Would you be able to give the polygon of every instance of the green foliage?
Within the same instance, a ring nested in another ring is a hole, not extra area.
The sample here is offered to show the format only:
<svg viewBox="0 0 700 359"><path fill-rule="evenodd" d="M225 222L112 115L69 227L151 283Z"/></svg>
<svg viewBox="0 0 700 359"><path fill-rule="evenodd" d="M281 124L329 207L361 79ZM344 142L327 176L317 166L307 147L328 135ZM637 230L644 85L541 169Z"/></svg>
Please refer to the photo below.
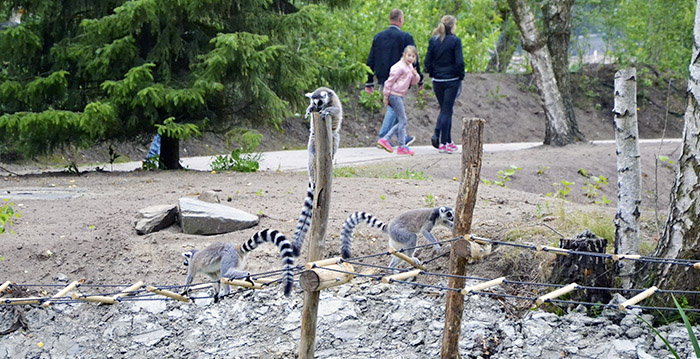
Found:
<svg viewBox="0 0 700 359"><path fill-rule="evenodd" d="M487 185L493 184L498 186L505 187L505 183L512 180L512 178L516 171L522 170L521 168L515 165L511 165L508 169L504 170L499 170L497 174L498 180L490 181L492 180L482 179L482 182Z"/></svg>
<svg viewBox="0 0 700 359"><path fill-rule="evenodd" d="M435 207L436 200L434 195L433 195L429 193L426 197L424 202L426 207Z"/></svg>
<svg viewBox="0 0 700 359"><path fill-rule="evenodd" d="M14 203L10 202L9 199L3 199L3 203L0 207L0 234L5 233L12 224L13 226L14 220L19 219L20 213L14 209Z"/></svg>
<svg viewBox="0 0 700 359"><path fill-rule="evenodd" d="M700 346L696 337L693 331L692 325L689 320L683 309L683 307L677 300L673 294L672 296L673 300L676 307L680 316L681 317L688 332L689 339L693 347L694 352L696 357L700 359ZM675 358L679 359L681 358L677 353L673 347L663 335L649 322L640 316L636 315L638 319L639 319L647 325L663 342L668 350Z"/></svg>
<svg viewBox="0 0 700 359"><path fill-rule="evenodd" d="M554 183L553 185L556 191L552 193L552 192L546 194L547 197L552 197L562 199L566 199L572 189L571 186L576 183L565 180L561 180L560 183Z"/></svg>
<svg viewBox="0 0 700 359"><path fill-rule="evenodd" d="M408 169L407 169L403 172L399 172L393 175L392 179L405 179L422 180L426 180L430 178L430 176L425 175L423 171L419 171Z"/></svg>
<svg viewBox="0 0 700 359"><path fill-rule="evenodd" d="M382 110L384 106L383 102L383 97L381 91L373 91L371 95L365 91L361 91L359 99L359 104L367 110L374 111L378 111Z"/></svg>
<svg viewBox="0 0 700 359"><path fill-rule="evenodd" d="M155 170L160 168L160 156L156 154L143 160L142 163L142 169L147 171L151 170Z"/></svg>
<svg viewBox="0 0 700 359"><path fill-rule="evenodd" d="M262 158L262 153L253 153L262 141L263 136L258 131L241 128L235 128L227 133L226 140L227 145L231 146L234 143L238 144L240 148L235 148L230 155L222 155L216 156L210 165L213 171L256 172L259 168L259 162Z"/></svg>
<svg viewBox="0 0 700 359"><path fill-rule="evenodd" d="M334 167L333 170L333 176L336 177L357 177L358 173L357 171L358 170L353 167Z"/></svg>

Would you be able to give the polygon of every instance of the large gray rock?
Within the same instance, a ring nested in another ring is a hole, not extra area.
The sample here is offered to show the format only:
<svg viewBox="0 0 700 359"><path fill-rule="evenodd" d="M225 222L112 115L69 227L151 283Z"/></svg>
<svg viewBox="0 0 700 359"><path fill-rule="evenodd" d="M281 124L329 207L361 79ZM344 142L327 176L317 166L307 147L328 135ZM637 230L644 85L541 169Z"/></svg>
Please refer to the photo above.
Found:
<svg viewBox="0 0 700 359"><path fill-rule="evenodd" d="M177 206L171 205L155 205L139 210L137 216L135 223L135 229L138 235L142 235L161 230L162 229L174 224L177 218Z"/></svg>
<svg viewBox="0 0 700 359"><path fill-rule="evenodd" d="M197 199L189 198L181 198L179 201L179 214L181 227L184 233L189 234L211 235L231 232L248 228L258 224L259 217L240 210L219 204L205 202Z"/></svg>

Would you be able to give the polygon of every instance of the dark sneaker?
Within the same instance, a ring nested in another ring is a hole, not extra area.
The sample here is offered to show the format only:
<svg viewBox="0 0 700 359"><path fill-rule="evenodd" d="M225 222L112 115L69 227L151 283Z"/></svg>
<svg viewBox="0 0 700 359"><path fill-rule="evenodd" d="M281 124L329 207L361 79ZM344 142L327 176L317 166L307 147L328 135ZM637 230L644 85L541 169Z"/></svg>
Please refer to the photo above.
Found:
<svg viewBox="0 0 700 359"><path fill-rule="evenodd" d="M409 146L410 145L415 141L415 137L413 136L406 136L405 142L405 146Z"/></svg>
<svg viewBox="0 0 700 359"><path fill-rule="evenodd" d="M431 143L434 148L439 149L439 139L437 135L433 135L431 138Z"/></svg>

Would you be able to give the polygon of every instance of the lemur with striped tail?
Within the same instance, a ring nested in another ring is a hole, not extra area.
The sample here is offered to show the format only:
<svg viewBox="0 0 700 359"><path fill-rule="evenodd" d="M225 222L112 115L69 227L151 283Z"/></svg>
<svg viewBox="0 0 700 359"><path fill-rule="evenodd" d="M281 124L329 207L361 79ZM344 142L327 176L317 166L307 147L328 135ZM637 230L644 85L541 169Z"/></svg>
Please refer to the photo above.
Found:
<svg viewBox="0 0 700 359"><path fill-rule="evenodd" d="M389 234L390 238L389 245L397 251L407 249L404 253L420 264L419 260L413 256L417 240L417 233L421 234L432 243L435 251L439 253L441 249L439 244L431 233L434 226L441 225L451 229L454 227L454 209L442 205L441 207L409 210L398 215L387 224L367 212L356 212L350 215L344 223L341 235L341 256L346 259L351 257L352 238L355 227L362 221ZM388 267L395 268L399 262L399 257L393 257Z"/></svg>
<svg viewBox="0 0 700 359"><path fill-rule="evenodd" d="M285 236L277 230L266 229L256 233L241 245L225 242L215 243L201 250L194 249L181 254L186 258L184 264L188 269L186 282L182 293L187 294L194 277L198 272L206 275L212 280L215 292L214 298L215 302L229 293L230 287L226 284L221 291L220 277L231 278L245 278L250 276L249 272L243 270L247 255L260 244L264 242L270 242L276 245L279 249L284 271L282 282L284 286L284 296L290 296L293 285L293 280L294 257L300 255Z"/></svg>
<svg viewBox="0 0 700 359"><path fill-rule="evenodd" d="M339 132L341 127L343 116L342 105L336 93L332 90L326 87L320 87L313 92L305 95L310 99L310 103L306 110L305 117L311 119L311 112L319 112L323 121L330 119L332 122L333 141L331 158L333 158L339 147L340 136ZM316 147L313 124L313 120L311 120L309 139L307 148L308 156L308 168L309 182L306 196L304 200L302 211L295 230L292 243L296 251L300 252L302 246L311 221L315 191L315 181L314 183Z"/></svg>

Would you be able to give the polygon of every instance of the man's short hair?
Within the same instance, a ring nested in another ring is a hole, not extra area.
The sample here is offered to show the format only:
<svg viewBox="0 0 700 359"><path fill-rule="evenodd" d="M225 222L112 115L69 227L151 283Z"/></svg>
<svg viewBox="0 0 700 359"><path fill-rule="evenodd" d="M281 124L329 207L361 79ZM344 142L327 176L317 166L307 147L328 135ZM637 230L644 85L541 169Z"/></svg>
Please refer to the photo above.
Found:
<svg viewBox="0 0 700 359"><path fill-rule="evenodd" d="M390 22L397 22L403 17L403 13L402 10L398 9L394 9L390 11L389 18Z"/></svg>

